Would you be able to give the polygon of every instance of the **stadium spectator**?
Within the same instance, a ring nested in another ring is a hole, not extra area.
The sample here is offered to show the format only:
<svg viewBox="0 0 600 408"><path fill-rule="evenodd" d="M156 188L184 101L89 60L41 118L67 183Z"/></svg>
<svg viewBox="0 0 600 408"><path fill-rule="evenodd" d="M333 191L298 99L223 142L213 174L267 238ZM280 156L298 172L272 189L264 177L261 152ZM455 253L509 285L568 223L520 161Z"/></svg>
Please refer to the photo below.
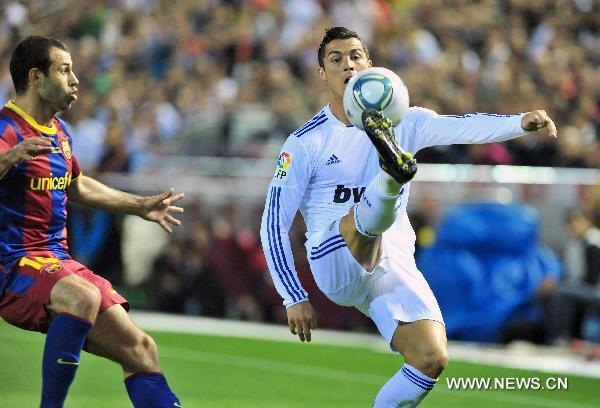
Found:
<svg viewBox="0 0 600 408"><path fill-rule="evenodd" d="M436 239L436 231L435 229L439 211L438 205L432 197L425 194L418 202L418 205L414 206L412 211L409 212L409 218L415 232L416 237L414 258L417 260L421 250L432 245Z"/></svg>
<svg viewBox="0 0 600 408"><path fill-rule="evenodd" d="M572 238L565 251L565 279L552 289L546 299L546 324L550 342L559 342L575 338L583 338L600 342L600 339L586 332L586 322L589 327L600 320L600 229L593 224L588 216L579 209L573 209L568 212L566 219L567 228Z"/></svg>

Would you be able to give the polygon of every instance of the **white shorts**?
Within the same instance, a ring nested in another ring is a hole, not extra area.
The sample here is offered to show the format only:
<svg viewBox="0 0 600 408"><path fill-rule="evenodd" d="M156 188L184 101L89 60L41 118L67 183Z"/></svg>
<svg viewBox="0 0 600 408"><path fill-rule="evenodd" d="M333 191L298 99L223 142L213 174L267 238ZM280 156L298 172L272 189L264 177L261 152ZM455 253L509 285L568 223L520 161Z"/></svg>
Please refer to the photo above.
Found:
<svg viewBox="0 0 600 408"><path fill-rule="evenodd" d="M306 243L309 264L318 288L334 303L344 306L353 306L372 318L381 334L389 345L399 322L412 322L420 320L432 320L444 324L441 312L436 299L424 277L417 268L414 260L413 251L402 247L401 240L393 240L404 228L392 228L383 234L381 261L372 272L367 272L354 258L341 235L339 229L340 220L336 220L327 228L312 235ZM414 233L408 224L410 234Z"/></svg>

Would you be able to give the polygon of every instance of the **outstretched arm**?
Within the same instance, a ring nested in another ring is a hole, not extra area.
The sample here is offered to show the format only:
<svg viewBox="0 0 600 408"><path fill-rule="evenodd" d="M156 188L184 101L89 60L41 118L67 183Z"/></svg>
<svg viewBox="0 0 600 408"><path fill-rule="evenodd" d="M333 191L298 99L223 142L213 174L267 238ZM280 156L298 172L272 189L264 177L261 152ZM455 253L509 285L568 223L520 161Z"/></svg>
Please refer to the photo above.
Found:
<svg viewBox="0 0 600 408"><path fill-rule="evenodd" d="M171 225L181 225L180 221L172 216L171 213L183 213L183 208L172 205L184 197L183 193L174 195L174 188L161 194L153 196L141 196L135 195L111 188L102 183L87 176L81 175L71 183L68 189L69 200L81 205L111 212L136 215L146 220L158 223L168 233L172 232Z"/></svg>
<svg viewBox="0 0 600 408"><path fill-rule="evenodd" d="M531 131L539 131L556 138L557 131L554 124L544 110L537 110L522 114L509 115L499 114L477 113L462 115L438 115L433 111L422 108L411 108L410 112L417 136L407 142L414 145L408 150L415 152L426 147L438 145L463 144L479 144L505 141L525 135Z"/></svg>

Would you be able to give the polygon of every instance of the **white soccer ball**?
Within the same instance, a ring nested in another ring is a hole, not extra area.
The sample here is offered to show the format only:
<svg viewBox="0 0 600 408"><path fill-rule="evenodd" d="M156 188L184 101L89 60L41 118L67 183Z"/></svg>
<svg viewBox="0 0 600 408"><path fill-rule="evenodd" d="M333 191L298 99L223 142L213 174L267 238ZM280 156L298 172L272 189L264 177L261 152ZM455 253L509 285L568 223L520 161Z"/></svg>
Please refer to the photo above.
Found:
<svg viewBox="0 0 600 408"><path fill-rule="evenodd" d="M402 120L409 106L409 94L405 85L398 75L386 68L380 67L373 67L360 72L353 76L346 85L343 97L343 104L346 115L352 124L361 129L363 128L361 117L362 113L365 109L370 108L383 112L386 117L390 119L395 127Z"/></svg>

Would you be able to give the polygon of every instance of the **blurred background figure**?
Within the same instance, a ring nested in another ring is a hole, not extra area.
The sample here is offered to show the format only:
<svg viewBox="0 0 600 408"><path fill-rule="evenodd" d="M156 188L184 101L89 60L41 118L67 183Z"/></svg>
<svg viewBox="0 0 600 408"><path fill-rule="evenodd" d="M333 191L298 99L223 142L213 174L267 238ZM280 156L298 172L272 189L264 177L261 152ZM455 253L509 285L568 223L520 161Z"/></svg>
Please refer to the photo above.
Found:
<svg viewBox="0 0 600 408"><path fill-rule="evenodd" d="M595 226L587 215L580 209L571 209L566 216L566 224L571 238L565 249L565 276L563 280L547 292L547 317L546 326L549 332L549 340L554 343L565 342L572 338L581 339L596 343L600 348L600 229ZM600 359L599 350L594 351Z"/></svg>
<svg viewBox="0 0 600 408"><path fill-rule="evenodd" d="M535 298L540 287L547 281L557 281L563 272L558 257L550 250L539 243L539 218L532 208L514 204L508 205L485 202L459 205L447 214L440 223L437 239L431 246L421 250L417 263L437 297L441 309L446 311L446 327L449 338L468 341L505 342L518 338L510 332L517 331L520 339L525 337L524 327L534 327L535 322L542 319L537 310ZM529 331L527 339L540 341L544 339Z"/></svg>

